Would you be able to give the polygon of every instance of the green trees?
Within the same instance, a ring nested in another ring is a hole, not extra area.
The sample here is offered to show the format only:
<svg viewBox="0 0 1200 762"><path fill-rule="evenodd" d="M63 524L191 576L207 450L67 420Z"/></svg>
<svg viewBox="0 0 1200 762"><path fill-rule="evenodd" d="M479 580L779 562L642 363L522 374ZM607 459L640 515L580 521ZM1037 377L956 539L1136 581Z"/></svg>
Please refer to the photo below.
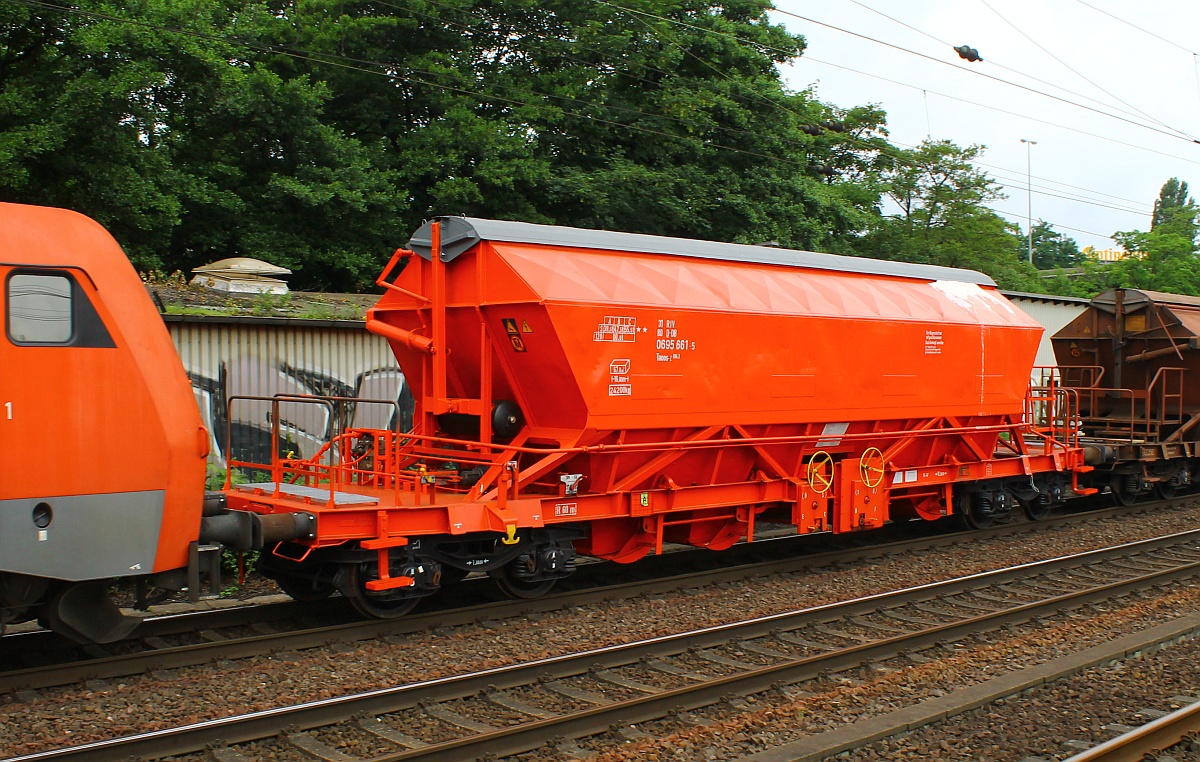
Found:
<svg viewBox="0 0 1200 762"><path fill-rule="evenodd" d="M1197 215L1200 210L1188 195L1187 183L1171 177L1163 186L1155 203L1151 229L1147 232L1135 230L1115 233L1114 237L1126 251L1143 253L1143 257L1126 259L1116 264L1109 280L1116 285L1195 295L1200 295L1200 261L1197 257Z"/></svg>
<svg viewBox="0 0 1200 762"><path fill-rule="evenodd" d="M1040 220L1032 228L1033 244L1033 261L1036 268L1040 270L1078 267L1084 259L1075 240L1054 230L1050 224ZM1025 244L1028 248L1028 240L1026 236Z"/></svg>
<svg viewBox="0 0 1200 762"><path fill-rule="evenodd" d="M174 188L182 181L164 146L166 95L160 88L168 80L153 33L146 31L137 45L120 30L89 20L6 2L0 10L0 199L69 207L86 212L109 227L140 264L155 264L155 252L166 249L182 208Z"/></svg>
<svg viewBox="0 0 1200 762"><path fill-rule="evenodd" d="M375 166L379 148L354 139L324 119L324 106L332 96L327 86L304 75L279 74L262 60L261 40L277 40L280 17L257 5L231 6L215 0L144 0L129 4L84 3L84 12L50 11L6 3L0 13L0 199L63 206L88 213L111 229L139 267L188 268L213 259L241 254L260 257L297 270L301 285L347 287L373 278L385 238L398 239L402 224L387 168Z"/></svg>
<svg viewBox="0 0 1200 762"><path fill-rule="evenodd" d="M973 164L983 150L981 146L960 147L948 141L926 141L912 150L891 150L880 181L883 193L899 210L898 214L881 216L863 241L863 252L873 256L980 270L992 276L1001 287L1022 290L1037 290L1038 284L1035 270L1021 258L1020 238L1013 227L985 205L1002 197L998 184Z"/></svg>
<svg viewBox="0 0 1200 762"><path fill-rule="evenodd" d="M226 255L253 255L293 268L298 287L344 289L368 285L382 261L423 219L436 214L466 214L748 242L772 239L789 246L846 252L874 216L877 196L870 182L883 141L881 111L871 108L838 109L784 88L775 65L800 54L805 42L767 19L767 0L640 0L627 9L598 0L293 0L139 0L130 4L85 0L70 11L9 4L0 9L0 199L67 206L88 213L110 227L140 266L183 270Z"/></svg>
<svg viewBox="0 0 1200 762"><path fill-rule="evenodd" d="M1160 190L1159 198L1155 201L1152 222L1152 229L1164 224L1169 225L1178 222L1181 218L1187 216L1190 220L1194 230L1194 224L1196 207L1194 199L1188 196L1188 185L1177 178L1171 177Z"/></svg>
<svg viewBox="0 0 1200 762"><path fill-rule="evenodd" d="M1128 252L1137 252L1140 256L1132 256L1114 263L1102 265L1084 262L1082 275L1071 279L1061 278L1049 284L1056 292L1082 296L1090 296L1107 289L1121 287L1136 288L1191 295L1200 295L1200 259L1197 255L1197 219L1200 209L1188 195L1187 183L1172 177L1161 189L1149 231L1132 230L1114 233L1113 238Z"/></svg>
<svg viewBox="0 0 1200 762"><path fill-rule="evenodd" d="M359 60L383 62L396 77L292 62L354 98L334 102L335 121L361 140L382 141L411 203L406 215L409 227L434 214L458 213L670 235L745 241L777 240L783 245L835 249L872 214L874 199L854 182L881 147L882 114L873 108L838 110L784 88L775 67L803 51L803 39L769 23L764 0L718 3L699 0L654 0L621 7L596 0L507 0L471 3L392 3L361 16L368 3L309 3L299 8L296 24L310 49L326 47L333 38Z"/></svg>
<svg viewBox="0 0 1200 762"><path fill-rule="evenodd" d="M1146 263L1168 266L1193 257L1197 251L1197 219L1200 209L1188 195L1187 183L1172 177L1161 189L1159 197L1155 202L1151 228L1148 232L1134 230L1114 233L1114 238L1126 251L1144 253Z"/></svg>
<svg viewBox="0 0 1200 762"><path fill-rule="evenodd" d="M0 4L0 200L70 206L108 225L140 267L177 270L236 254L259 257L293 269L296 288L342 290L368 287L387 256L430 215L459 214L752 243L771 240L785 246L982 269L1010 288L1036 290L1036 272L1022 260L1022 238L986 205L1000 197L997 184L973 166L981 148L934 141L906 151L887 143L883 112L874 107L840 108L784 87L776 66L803 53L804 39L769 21L767 0L318 0L82 0L72 9ZM1049 227L1034 235L1042 265L1072 256ZM1188 206L1186 186L1164 197L1164 235Z"/></svg>

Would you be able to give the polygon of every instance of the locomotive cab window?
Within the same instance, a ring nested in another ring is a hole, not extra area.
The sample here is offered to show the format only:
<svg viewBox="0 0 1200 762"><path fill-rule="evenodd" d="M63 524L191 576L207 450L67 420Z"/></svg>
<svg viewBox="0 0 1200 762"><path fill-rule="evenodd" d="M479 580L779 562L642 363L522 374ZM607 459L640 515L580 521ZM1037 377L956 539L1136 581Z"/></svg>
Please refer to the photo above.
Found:
<svg viewBox="0 0 1200 762"><path fill-rule="evenodd" d="M16 343L61 344L70 342L73 333L72 316L72 291L70 278L60 275L15 274L8 280L8 327L10 336Z"/></svg>
<svg viewBox="0 0 1200 762"><path fill-rule="evenodd" d="M26 272L14 272L6 282L6 320L8 337L14 344L42 346L49 345L95 347L115 347L108 331L90 301L73 276L63 272Z"/></svg>

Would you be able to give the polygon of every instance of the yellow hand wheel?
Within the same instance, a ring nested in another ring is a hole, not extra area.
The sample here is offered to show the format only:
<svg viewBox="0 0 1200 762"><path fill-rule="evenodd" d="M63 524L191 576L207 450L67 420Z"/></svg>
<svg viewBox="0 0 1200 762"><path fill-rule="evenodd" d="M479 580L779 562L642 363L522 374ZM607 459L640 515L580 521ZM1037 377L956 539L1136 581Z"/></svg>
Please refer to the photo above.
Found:
<svg viewBox="0 0 1200 762"><path fill-rule="evenodd" d="M859 462L860 476L865 486L872 489L878 487L884 478L885 470L885 465L882 453L877 447L871 447L864 452Z"/></svg>
<svg viewBox="0 0 1200 762"><path fill-rule="evenodd" d="M806 479L811 488L821 495L827 494L833 487L833 459L826 451L817 451L810 459L807 465Z"/></svg>

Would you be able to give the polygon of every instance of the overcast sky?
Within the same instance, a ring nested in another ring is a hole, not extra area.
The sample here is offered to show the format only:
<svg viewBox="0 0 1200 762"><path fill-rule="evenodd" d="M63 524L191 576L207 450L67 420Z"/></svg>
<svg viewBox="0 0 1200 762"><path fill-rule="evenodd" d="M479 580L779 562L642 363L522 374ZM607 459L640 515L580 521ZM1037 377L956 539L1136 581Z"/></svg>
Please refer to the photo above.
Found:
<svg viewBox="0 0 1200 762"><path fill-rule="evenodd" d="M773 19L808 40L804 57L782 71L789 86L797 91L813 85L820 100L844 107L877 103L887 112L891 142L913 147L926 137L987 146L980 167L1004 185L1007 197L992 206L1025 229L1027 149L1032 166L1032 213L1085 246L1112 248L1112 231L1149 228L1152 205L1163 183L1173 175L1188 182L1193 195L1200 194L1200 144L1189 141L1200 136L1200 89L1194 52L1200 52L1200 0L1148 0L1138 3L1109 0L815 0L777 0ZM934 61L791 16L786 11L932 57ZM1092 111L983 77L980 72L1096 109ZM964 44L976 48L984 60L970 65L949 48ZM1088 5L1149 31L1163 40L1103 14ZM871 11L883 12L914 30ZM1096 112L1116 113L1124 122ZM1037 141L1028 148L1020 138ZM1070 66L1059 63L1039 45Z"/></svg>

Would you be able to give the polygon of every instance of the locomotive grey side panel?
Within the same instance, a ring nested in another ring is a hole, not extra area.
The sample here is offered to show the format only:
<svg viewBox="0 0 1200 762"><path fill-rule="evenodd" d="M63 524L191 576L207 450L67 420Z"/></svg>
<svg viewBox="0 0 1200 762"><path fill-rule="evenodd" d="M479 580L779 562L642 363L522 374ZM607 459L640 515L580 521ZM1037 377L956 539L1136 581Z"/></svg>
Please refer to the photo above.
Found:
<svg viewBox="0 0 1200 762"><path fill-rule="evenodd" d="M146 574L153 570L163 516L164 491L138 492L0 500L0 571L71 580L81 580Z"/></svg>

